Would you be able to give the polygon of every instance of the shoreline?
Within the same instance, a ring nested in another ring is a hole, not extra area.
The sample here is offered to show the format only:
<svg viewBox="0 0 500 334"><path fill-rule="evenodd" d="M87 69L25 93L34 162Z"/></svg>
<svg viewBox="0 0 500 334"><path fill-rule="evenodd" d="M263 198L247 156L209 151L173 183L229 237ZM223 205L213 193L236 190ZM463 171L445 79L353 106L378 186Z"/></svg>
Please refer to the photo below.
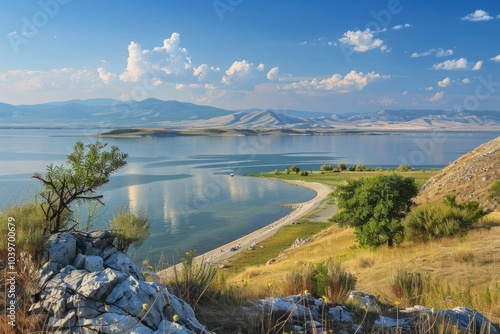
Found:
<svg viewBox="0 0 500 334"><path fill-rule="evenodd" d="M292 185L309 188L317 193L315 197L306 202L286 204L285 205L292 208L291 212L268 225L261 228L239 238L214 249L199 255L194 258L194 262L198 263L203 260L210 263L217 264L222 264L221 262L237 254L242 250L254 246L267 239L276 233L278 229L285 225L291 224L295 221L311 211L319 205L331 193L332 188L322 183L290 180L283 180L275 178L269 178L272 180L286 183ZM155 273L160 276L171 274L172 268L168 268Z"/></svg>

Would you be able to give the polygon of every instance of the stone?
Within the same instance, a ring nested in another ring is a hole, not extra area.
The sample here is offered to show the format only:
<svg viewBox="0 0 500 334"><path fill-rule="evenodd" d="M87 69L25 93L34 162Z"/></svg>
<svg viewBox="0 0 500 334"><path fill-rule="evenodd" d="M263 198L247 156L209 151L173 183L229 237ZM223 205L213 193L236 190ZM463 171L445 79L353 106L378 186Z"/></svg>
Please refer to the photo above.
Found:
<svg viewBox="0 0 500 334"><path fill-rule="evenodd" d="M81 254L83 253L78 253L75 258L73 265L78 269L83 269L85 264L85 255Z"/></svg>
<svg viewBox="0 0 500 334"><path fill-rule="evenodd" d="M192 332L187 330L186 328L176 323L173 323L167 320L163 320L159 325L157 331L153 332L153 334L162 334L166 333L173 334L192 334Z"/></svg>
<svg viewBox="0 0 500 334"><path fill-rule="evenodd" d="M110 255L108 258L104 259L104 266L109 267L113 269L118 270L139 280L145 280L140 270L127 255L123 253L118 251Z"/></svg>
<svg viewBox="0 0 500 334"><path fill-rule="evenodd" d="M103 299L112 291L115 286L125 280L127 275L115 270L108 268L102 271L87 274L83 277L81 285L78 287L77 292L84 297L98 300Z"/></svg>
<svg viewBox="0 0 500 334"><path fill-rule="evenodd" d="M60 270L63 266L60 263L49 261L42 266L37 276L37 280L40 287L43 288L49 280L53 278Z"/></svg>
<svg viewBox="0 0 500 334"><path fill-rule="evenodd" d="M95 272L104 270L103 261L103 259L99 256L91 255L87 255L86 257L85 255L84 269L90 272Z"/></svg>
<svg viewBox="0 0 500 334"><path fill-rule="evenodd" d="M70 234L64 233L59 233L50 236L47 241L46 246L46 260L58 263L62 265L63 267L69 264L73 264L76 254L76 241L74 237Z"/></svg>

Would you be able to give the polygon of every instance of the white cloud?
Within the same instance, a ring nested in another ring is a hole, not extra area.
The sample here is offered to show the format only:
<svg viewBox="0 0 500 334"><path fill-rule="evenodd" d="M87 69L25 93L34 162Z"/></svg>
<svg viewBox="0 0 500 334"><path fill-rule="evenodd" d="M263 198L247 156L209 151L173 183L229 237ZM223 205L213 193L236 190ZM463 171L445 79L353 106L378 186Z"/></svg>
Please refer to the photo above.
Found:
<svg viewBox="0 0 500 334"><path fill-rule="evenodd" d="M116 74L109 72L103 67L100 67L97 69L99 77L105 84L109 84L110 82L116 78Z"/></svg>
<svg viewBox="0 0 500 334"><path fill-rule="evenodd" d="M384 43L384 41L378 38L375 38L375 34L379 31L371 31L369 28L363 31L359 30L355 31L348 31L344 33L342 38L339 39L340 42L347 44L353 47L355 51L360 52L365 52L373 49L380 48L381 51L386 51L387 47Z"/></svg>
<svg viewBox="0 0 500 334"><path fill-rule="evenodd" d="M197 81L202 82L212 81L219 80L220 74L220 68L211 66L210 68L207 64L203 64L193 68L193 76L197 78Z"/></svg>
<svg viewBox="0 0 500 334"><path fill-rule="evenodd" d="M274 80L278 79L279 72L279 68L278 67L275 67L271 68L269 72L268 72L266 76L268 80L274 81Z"/></svg>
<svg viewBox="0 0 500 334"><path fill-rule="evenodd" d="M405 90L405 91L400 95L405 96L408 94L408 91Z"/></svg>
<svg viewBox="0 0 500 334"><path fill-rule="evenodd" d="M483 64L483 61L481 60L477 62L476 63L472 68L472 70L476 71L481 69Z"/></svg>
<svg viewBox="0 0 500 334"><path fill-rule="evenodd" d="M59 90L75 89L79 89L83 91L87 91L98 85L101 81L96 72L85 69L76 70L71 68L57 68L46 71L24 70L11 70L0 74L0 88L5 91L19 92Z"/></svg>
<svg viewBox="0 0 500 334"><path fill-rule="evenodd" d="M467 84L471 83L471 80L469 78L465 78L462 80L462 84Z"/></svg>
<svg viewBox="0 0 500 334"><path fill-rule="evenodd" d="M434 90L434 87L430 86L423 89L426 89L424 90L430 91Z"/></svg>
<svg viewBox="0 0 500 334"><path fill-rule="evenodd" d="M345 75L335 74L328 78L321 80L314 79L310 80L304 80L286 85L281 88L284 90L291 90L300 92L307 91L327 91L343 93L362 90L365 87L371 82L390 78L390 75L383 75L373 72L367 73L366 75L361 72L357 72L354 70Z"/></svg>
<svg viewBox="0 0 500 334"><path fill-rule="evenodd" d="M443 91L436 93L433 97L426 99L425 100L425 101L430 102L435 102L441 100L444 96L445 92Z"/></svg>
<svg viewBox="0 0 500 334"><path fill-rule="evenodd" d="M424 52L419 53L415 52L411 54L411 57L414 58L429 56L435 53L436 53L436 57L442 57L454 55L452 54L454 53L452 49L445 50L441 48L440 49L436 49L432 48Z"/></svg>
<svg viewBox="0 0 500 334"><path fill-rule="evenodd" d="M446 78L442 80L437 82L437 84L438 86L443 88L448 87L451 83L451 79L448 77L446 77Z"/></svg>
<svg viewBox="0 0 500 334"><path fill-rule="evenodd" d="M464 17L460 18L463 20L475 22L480 21L487 21L493 19L493 17L489 15L489 13L483 10L478 9L473 13L469 14Z"/></svg>
<svg viewBox="0 0 500 334"><path fill-rule="evenodd" d="M433 65L434 70L456 70L467 69L469 64L466 58L461 58L457 60L456 59L443 61L444 62Z"/></svg>
<svg viewBox="0 0 500 334"><path fill-rule="evenodd" d="M500 54L490 59L491 60L495 62L500 62Z"/></svg>
<svg viewBox="0 0 500 334"><path fill-rule="evenodd" d="M407 23L403 25L397 25L392 28L394 30L400 30L400 29L412 27L412 25L408 23Z"/></svg>
<svg viewBox="0 0 500 334"><path fill-rule="evenodd" d="M225 73L220 82L225 86L229 86L234 89L252 90L257 82L263 82L264 76L263 72L264 70L264 65L260 64L257 66L244 60L240 61L235 61L229 68Z"/></svg>
<svg viewBox="0 0 500 334"><path fill-rule="evenodd" d="M176 77L185 76L192 67L191 60L187 54L187 49L179 47L180 41L180 35L174 31L169 38L164 40L162 46L153 48L152 50L143 49L138 43L130 42L128 49L129 54L128 58L126 71L119 76L122 81L127 82L138 82L147 75L152 78L156 78L162 81L172 77Z"/></svg>
<svg viewBox="0 0 500 334"><path fill-rule="evenodd" d="M436 53L437 58L438 57L444 57L453 55L453 53L454 53L452 49L445 50L441 49Z"/></svg>

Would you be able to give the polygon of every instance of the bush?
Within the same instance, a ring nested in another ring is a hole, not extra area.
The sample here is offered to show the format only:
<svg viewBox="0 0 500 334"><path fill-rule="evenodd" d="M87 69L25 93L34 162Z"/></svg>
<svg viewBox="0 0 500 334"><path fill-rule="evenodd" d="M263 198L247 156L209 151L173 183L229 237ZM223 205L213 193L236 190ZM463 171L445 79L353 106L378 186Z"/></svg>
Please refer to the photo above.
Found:
<svg viewBox="0 0 500 334"><path fill-rule="evenodd" d="M397 269L393 274L391 282L391 287L394 294L396 298L400 300L404 298L408 301L410 305L415 305L419 304L422 298L423 293L424 289L424 280L421 274L416 272L410 272L404 269Z"/></svg>
<svg viewBox="0 0 500 334"><path fill-rule="evenodd" d="M320 171L332 171L332 169L333 169L331 165L327 164L322 165L320 167Z"/></svg>
<svg viewBox="0 0 500 334"><path fill-rule="evenodd" d="M395 171L400 172L407 172L412 170L412 166L410 165L399 165L395 170Z"/></svg>
<svg viewBox="0 0 500 334"><path fill-rule="evenodd" d="M348 167L348 170L351 171L355 171L356 169L356 165L352 165Z"/></svg>
<svg viewBox="0 0 500 334"><path fill-rule="evenodd" d="M276 175L282 174L281 173L277 168L274 172L275 176Z"/></svg>
<svg viewBox="0 0 500 334"><path fill-rule="evenodd" d="M351 290L354 290L357 280L355 276L349 272L338 263L332 260L330 260L326 263L309 264L302 268L293 270L286 275L284 281L284 294L292 294L301 293L306 290L318 297L325 296L329 301L341 303L346 300Z"/></svg>
<svg viewBox="0 0 500 334"><path fill-rule="evenodd" d="M304 170L303 169L300 173L301 176L308 176L309 174L310 173Z"/></svg>
<svg viewBox="0 0 500 334"><path fill-rule="evenodd" d="M476 204L472 203L465 206L460 207L441 204L429 204L423 205L413 208L404 221L405 233L406 238L413 240L425 242L431 240L446 237L451 237L464 234L476 223L483 214L481 210L477 208Z"/></svg>
<svg viewBox="0 0 500 334"><path fill-rule="evenodd" d="M130 213L122 209L117 215L115 215L110 225L116 236L116 241L115 239L116 247L120 250L126 252L130 246L139 247L150 234L149 230L150 226L146 217L141 217Z"/></svg>
<svg viewBox="0 0 500 334"><path fill-rule="evenodd" d="M287 169L291 172L289 173L294 173L298 174L300 172L300 168L294 165L292 166L291 166Z"/></svg>
<svg viewBox="0 0 500 334"><path fill-rule="evenodd" d="M35 203L28 203L21 206L13 206L5 210L0 213L0 233L3 237L0 240L0 249L3 253L7 251L8 243L9 222L12 223L10 226L15 226L15 244L18 254L26 253L35 263L40 264L44 252L45 234L47 224L44 213L39 204Z"/></svg>
<svg viewBox="0 0 500 334"><path fill-rule="evenodd" d="M337 167L339 171L343 171L347 169L346 164L344 163L341 163L337 164Z"/></svg>
<svg viewBox="0 0 500 334"><path fill-rule="evenodd" d="M360 164L356 165L354 170L357 171L365 171L366 169L365 165L363 164Z"/></svg>

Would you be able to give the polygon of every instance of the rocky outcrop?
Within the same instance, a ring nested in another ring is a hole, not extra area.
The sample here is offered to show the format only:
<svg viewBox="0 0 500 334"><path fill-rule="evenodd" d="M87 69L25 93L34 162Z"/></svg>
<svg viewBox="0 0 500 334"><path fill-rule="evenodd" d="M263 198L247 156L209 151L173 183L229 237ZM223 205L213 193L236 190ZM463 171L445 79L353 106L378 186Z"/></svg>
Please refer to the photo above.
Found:
<svg viewBox="0 0 500 334"><path fill-rule="evenodd" d="M316 299L309 292L284 298L266 298L254 303L247 311L249 314L253 312L264 314L266 319L272 319L274 326L284 332L301 333L402 333L430 332L438 327L447 333L481 333L500 334L499 330L482 314L465 307L459 307L443 310L435 310L431 308L420 306L402 309L395 305L392 311L394 317L381 315L381 307L375 296L353 290L348 297L352 305L358 305L358 315L354 315L354 307L348 308L343 305L330 303L327 299Z"/></svg>
<svg viewBox="0 0 500 334"><path fill-rule="evenodd" d="M48 331L55 333L124 333L150 334L169 333L208 333L202 324L198 322L191 307L171 293L164 285L157 282L147 282L140 270L126 254L117 250L113 245L113 235L107 231L87 234L77 233L61 233L50 236L46 244L45 263L39 272L35 281L37 285L35 293L37 302L32 305L30 311L34 313L45 313L49 314Z"/></svg>

